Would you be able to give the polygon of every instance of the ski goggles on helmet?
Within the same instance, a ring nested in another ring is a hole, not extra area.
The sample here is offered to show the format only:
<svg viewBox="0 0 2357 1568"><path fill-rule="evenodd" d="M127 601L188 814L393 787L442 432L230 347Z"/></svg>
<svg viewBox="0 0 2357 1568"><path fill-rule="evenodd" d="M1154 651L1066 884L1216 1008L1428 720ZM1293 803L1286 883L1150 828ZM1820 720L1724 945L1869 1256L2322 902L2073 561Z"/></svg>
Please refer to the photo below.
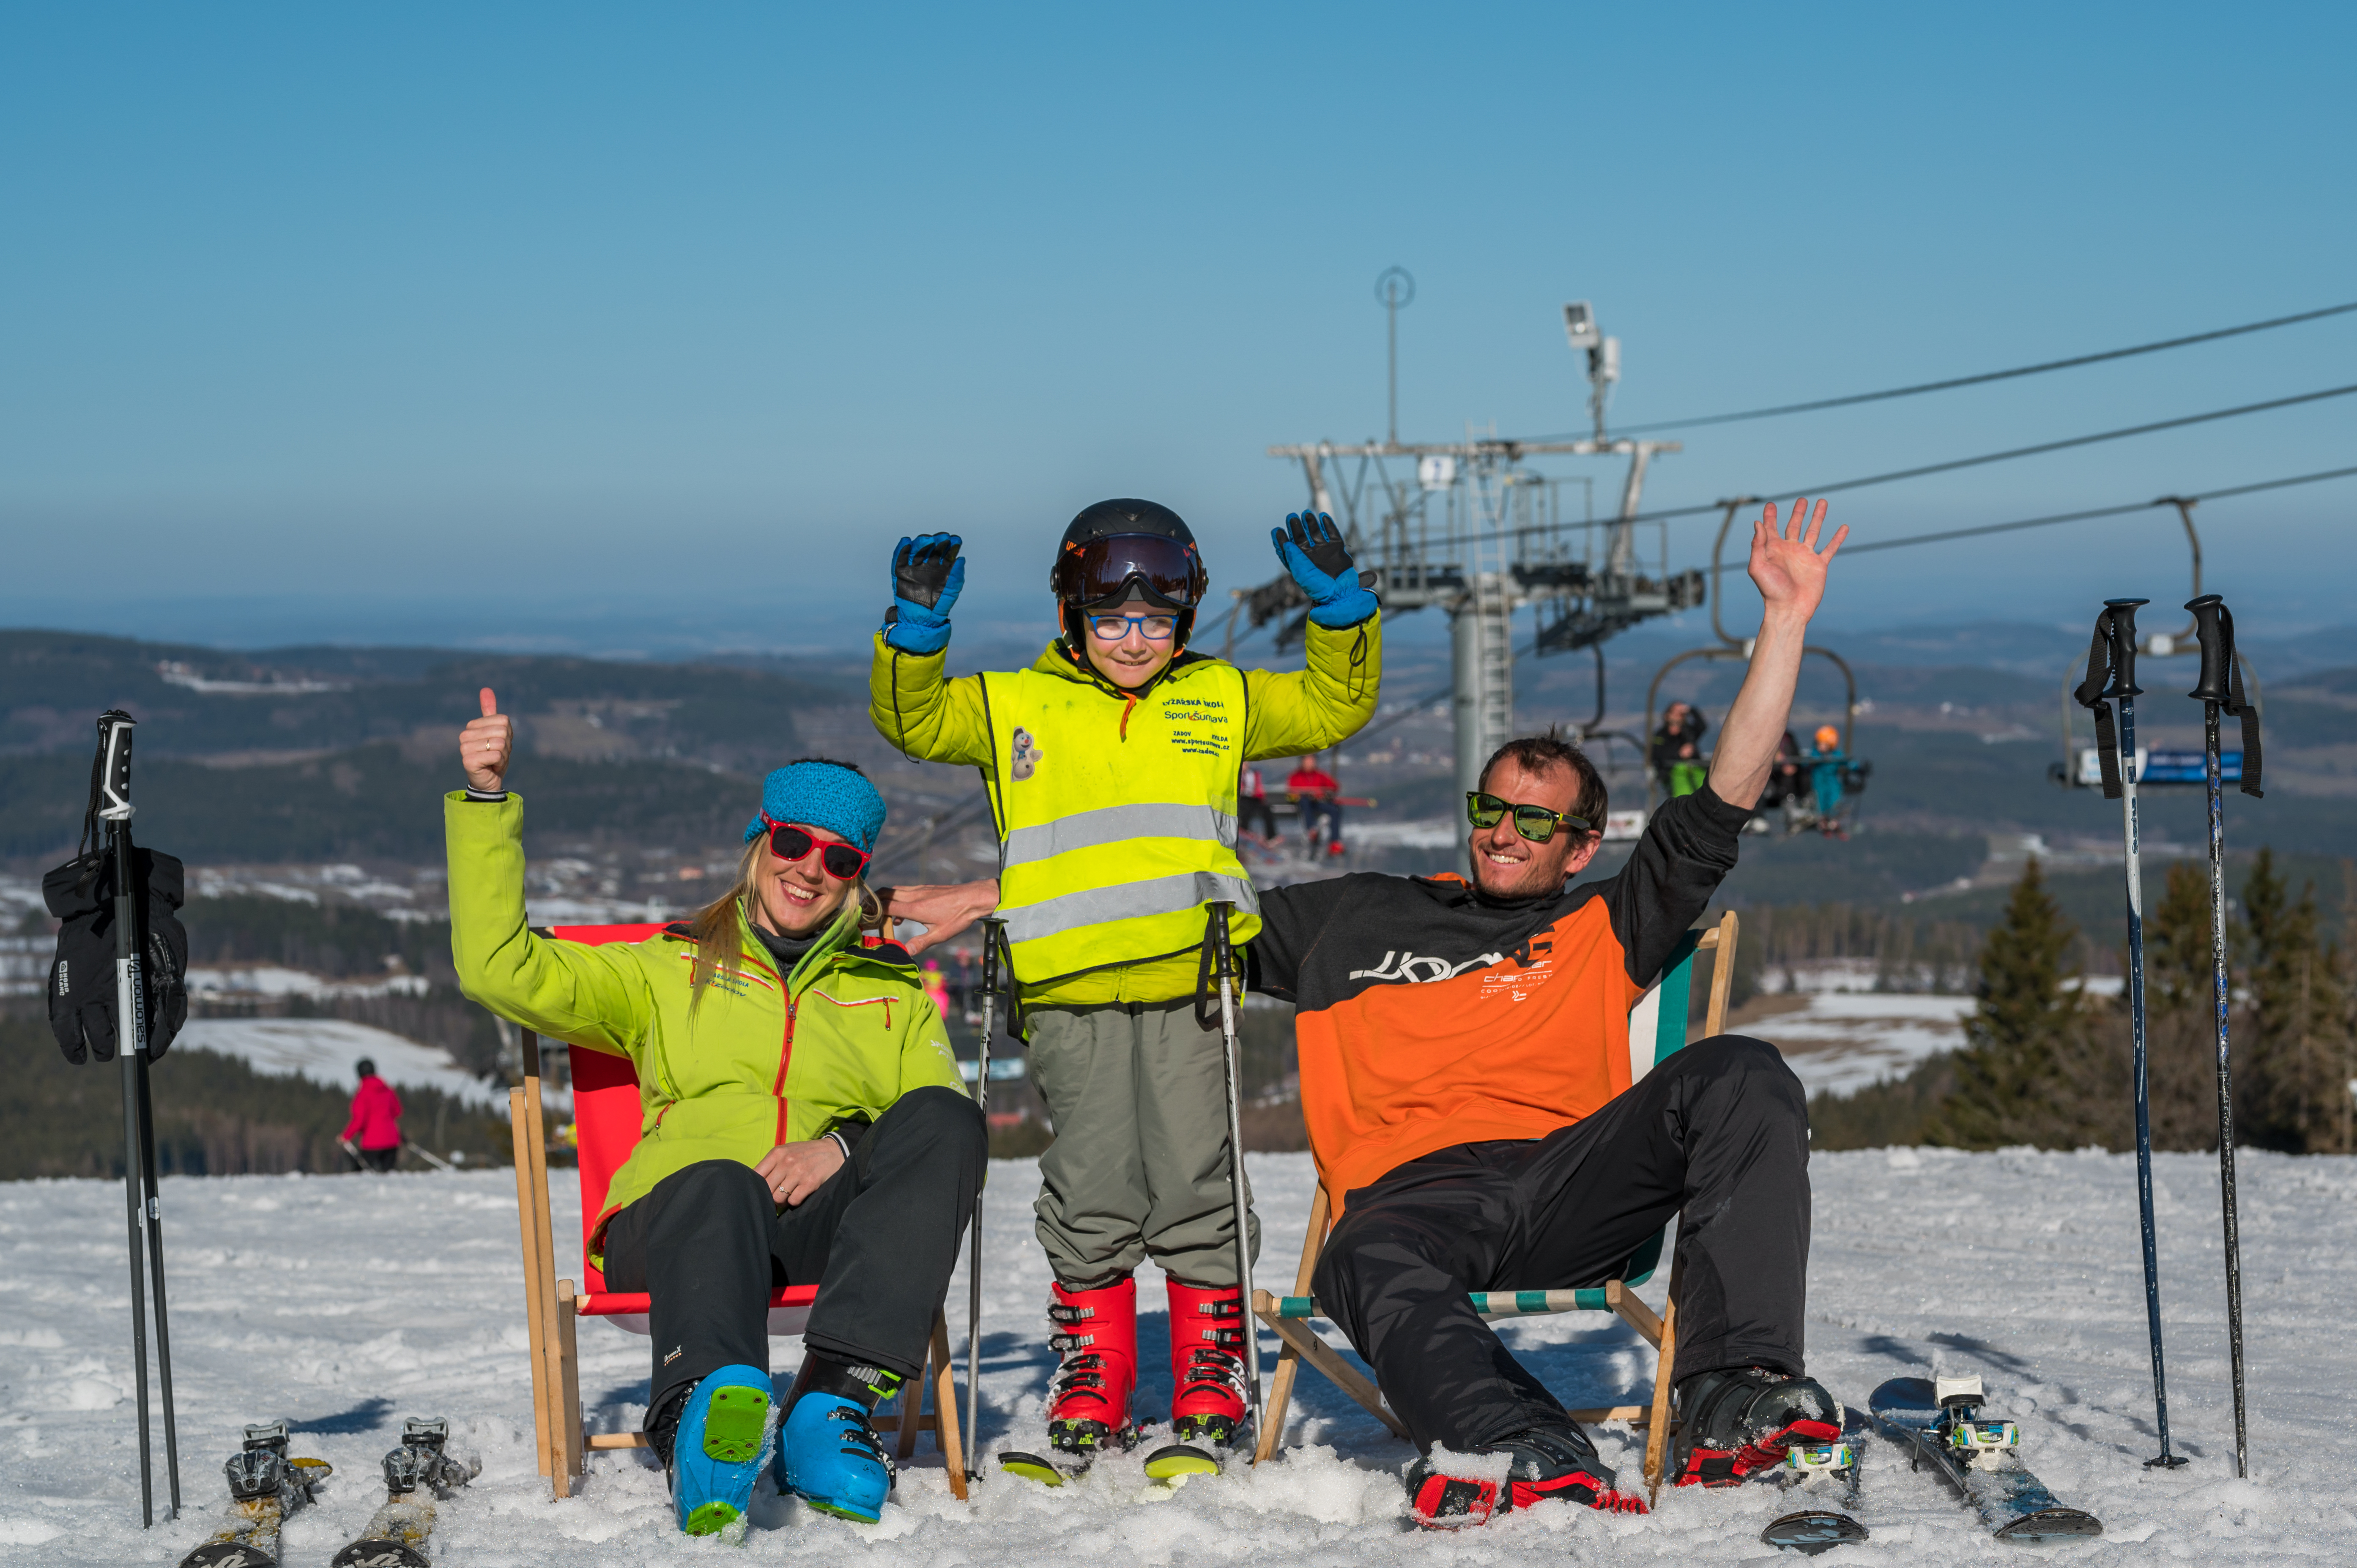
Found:
<svg viewBox="0 0 2357 1568"><path fill-rule="evenodd" d="M1194 545L1157 534L1119 534L1063 546L1051 571L1050 589L1063 603L1083 607L1119 604L1135 586L1152 603L1168 609L1193 608L1208 587L1208 574Z"/></svg>
<svg viewBox="0 0 2357 1568"><path fill-rule="evenodd" d="M860 875L871 858L870 854L845 841L822 842L802 827L777 822L764 812L760 820L768 827L770 851L780 860L798 863L808 857L815 848L820 852L820 865L827 875L838 881L850 881Z"/></svg>
<svg viewBox="0 0 2357 1568"><path fill-rule="evenodd" d="M1585 818L1532 804L1510 804L1500 798L1480 791L1469 791L1466 798L1469 822L1477 829L1491 829L1511 813L1517 833L1527 842L1543 843L1551 840L1559 826L1567 826L1578 832L1589 831L1591 825Z"/></svg>

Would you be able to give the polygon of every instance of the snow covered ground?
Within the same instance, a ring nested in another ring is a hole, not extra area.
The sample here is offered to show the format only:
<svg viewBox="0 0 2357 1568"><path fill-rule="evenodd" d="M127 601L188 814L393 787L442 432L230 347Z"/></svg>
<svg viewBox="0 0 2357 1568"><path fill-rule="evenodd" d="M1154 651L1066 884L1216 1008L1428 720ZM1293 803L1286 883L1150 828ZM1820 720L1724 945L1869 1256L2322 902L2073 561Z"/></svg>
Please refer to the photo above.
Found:
<svg viewBox="0 0 2357 1568"><path fill-rule="evenodd" d="M1313 1373L1303 1376L1284 1462L1194 1483L1168 1502L1146 1502L1135 1456L1113 1460L1060 1494L994 1475L957 1504L928 1444L879 1526L856 1527L765 1497L741 1549L673 1534L659 1473L637 1454L599 1455L581 1497L554 1503L533 1470L512 1176L488 1171L459 1176L170 1178L165 1185L187 1514L178 1522L138 1530L121 1188L102 1182L33 1182L0 1188L0 1561L73 1568L176 1563L221 1516L222 1460L245 1421L281 1415L339 1477L287 1530L287 1563L322 1565L382 1498L372 1477L404 1414L446 1414L484 1474L445 1514L433 1555L442 1568L546 1568L673 1562L875 1563L899 1568L1097 1568L1231 1562L1468 1568L1527 1560L1711 1564L1775 1561L1755 1538L1779 1500L1765 1489L1671 1493L1656 1516L1620 1520L1553 1504L1460 1536L1429 1536L1404 1526L1397 1475L1409 1452ZM2255 1477L2233 1479L2214 1163L2200 1156L2161 1156L2158 1185L2176 1444L2193 1463L2172 1475L2141 1468L2155 1449L2130 1158L2112 1155L1898 1150L1818 1155L1809 1330L1812 1370L1854 1404L1889 1376L1977 1371L2021 1425L2029 1460L2063 1498L2102 1516L2104 1538L2035 1553L2074 1563L2357 1561L2357 1520L2341 1471L2357 1359L2341 1327L2357 1286L2357 1160L2246 1155L2242 1169ZM985 1449L1039 1441L1047 1273L1029 1232L1030 1165L995 1165L987 1211ZM1865 1515L1875 1539L1827 1562L1947 1564L2016 1560L1885 1443L1867 1444ZM1652 1352L1601 1315L1521 1320L1503 1331L1569 1403L1617 1403L1650 1380ZM581 1326L585 1398L600 1427L632 1424L649 1370L646 1342L597 1321ZM1253 1159L1269 1234L1261 1283L1290 1283L1310 1181L1306 1155ZM1640 1461L1625 1432L1604 1429L1601 1447L1630 1476ZM1168 1363L1147 1377L1141 1411L1168 1398ZM952 1335L963 1348L963 1283L951 1290ZM1157 1361L1166 1335L1156 1313L1141 1336ZM559 1197L558 1236L578 1235L573 1204Z"/></svg>
<svg viewBox="0 0 2357 1568"><path fill-rule="evenodd" d="M380 1076L397 1088L430 1088L468 1102L504 1112L507 1092L460 1069L447 1051L357 1022L313 1017L193 1019L185 1024L172 1048L207 1051L244 1059L259 1072L296 1076L348 1093L356 1086L355 1064L364 1058L372 1060Z"/></svg>

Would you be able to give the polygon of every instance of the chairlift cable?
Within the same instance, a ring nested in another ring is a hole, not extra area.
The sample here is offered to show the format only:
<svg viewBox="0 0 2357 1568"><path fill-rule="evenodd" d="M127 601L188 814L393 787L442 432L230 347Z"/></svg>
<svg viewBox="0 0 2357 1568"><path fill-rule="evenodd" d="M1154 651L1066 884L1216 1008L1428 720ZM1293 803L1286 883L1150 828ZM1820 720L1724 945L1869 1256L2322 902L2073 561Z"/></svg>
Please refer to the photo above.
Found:
<svg viewBox="0 0 2357 1568"><path fill-rule="evenodd" d="M2234 487L2176 498L2163 498L2147 502L2095 509L1989 525L1915 535L1859 544L1845 544L1846 554L1947 541L2093 519L2130 514L2169 504L2179 499L2189 501L2201 501L2308 484L2357 474L2357 466Z"/></svg>
<svg viewBox="0 0 2357 1568"><path fill-rule="evenodd" d="M1777 487L1763 494L1822 497L1847 490L2072 448L2335 398L2357 392L2356 383L2271 400L1938 463L1833 483ZM1617 523L1652 521L1722 511L1728 503L1725 500L1637 513L1613 521ZM1558 525L1532 524L1511 532L1517 535L1542 532ZM1763 499L1757 491L1743 500Z"/></svg>
<svg viewBox="0 0 2357 1568"><path fill-rule="evenodd" d="M1874 392L1714 415L1645 423L1618 427L1614 434L1626 435L1655 431L1720 424L1853 405L1986 383L2134 357L2315 320L2357 311L2357 302L2174 338L1999 371Z"/></svg>

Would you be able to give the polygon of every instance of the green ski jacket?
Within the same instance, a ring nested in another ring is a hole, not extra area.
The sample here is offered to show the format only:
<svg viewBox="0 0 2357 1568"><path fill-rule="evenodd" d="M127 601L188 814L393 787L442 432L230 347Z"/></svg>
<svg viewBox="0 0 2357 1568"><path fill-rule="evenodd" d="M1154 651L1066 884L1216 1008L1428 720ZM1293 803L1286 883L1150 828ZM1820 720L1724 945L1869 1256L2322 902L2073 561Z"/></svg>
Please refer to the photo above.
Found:
<svg viewBox="0 0 2357 1568"><path fill-rule="evenodd" d="M728 1159L754 1166L776 1145L815 1138L837 1123L870 1123L909 1090L934 1084L964 1091L944 1025L901 949L859 947L855 907L782 978L748 924L743 929L740 972L716 976L692 1012L691 975L697 947L681 924L637 944L585 945L537 936L526 926L522 796L484 803L456 790L445 798L454 965L464 994L498 1015L559 1041L630 1058L641 1086L641 1141L614 1177L592 1233L591 1262L601 1268L603 1228L611 1216L673 1173L704 1160Z"/></svg>

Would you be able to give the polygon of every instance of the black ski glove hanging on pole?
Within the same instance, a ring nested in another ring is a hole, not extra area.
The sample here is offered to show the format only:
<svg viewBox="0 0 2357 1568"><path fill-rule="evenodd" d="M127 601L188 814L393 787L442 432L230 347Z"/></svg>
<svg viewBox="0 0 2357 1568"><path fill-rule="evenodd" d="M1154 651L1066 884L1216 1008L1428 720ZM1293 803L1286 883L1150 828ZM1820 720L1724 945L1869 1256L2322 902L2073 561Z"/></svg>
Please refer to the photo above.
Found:
<svg viewBox="0 0 2357 1568"><path fill-rule="evenodd" d="M2170 1468L2187 1462L2170 1454L2158 1273L2151 1159L2135 731L2133 698L2141 693L2135 675L2135 609L2147 599L2108 599L2095 625L2085 678L2073 693L2075 700L2094 712L2104 798L2123 800L2129 974L2126 982L2131 1015L2138 1192L2145 1284L2160 1454L2146 1465ZM2116 727L2110 704L2118 703Z"/></svg>
<svg viewBox="0 0 2357 1568"><path fill-rule="evenodd" d="M2242 719L2244 746L2241 791L2255 798L2261 796L2259 714L2245 702L2235 649L2233 618L2219 596L2207 595L2190 601L2202 660L2199 681L2190 696L2203 703L2217 1078L2220 1126L2220 1165L2237 1477L2247 1477L2247 1434L2229 1026L2231 994L2224 921L2221 712L2238 715Z"/></svg>
<svg viewBox="0 0 2357 1568"><path fill-rule="evenodd" d="M63 922L48 985L51 1025L69 1062L121 1058L135 1393L139 1433L143 1527L155 1522L146 1340L146 1284L151 1282L171 1518L180 1508L157 1167L148 1068L151 1057L160 1054L185 1020L187 937L175 914L182 899L183 868L178 859L136 848L131 838L129 781L134 719L113 709L98 719L99 741L79 854L43 878L49 912Z"/></svg>

